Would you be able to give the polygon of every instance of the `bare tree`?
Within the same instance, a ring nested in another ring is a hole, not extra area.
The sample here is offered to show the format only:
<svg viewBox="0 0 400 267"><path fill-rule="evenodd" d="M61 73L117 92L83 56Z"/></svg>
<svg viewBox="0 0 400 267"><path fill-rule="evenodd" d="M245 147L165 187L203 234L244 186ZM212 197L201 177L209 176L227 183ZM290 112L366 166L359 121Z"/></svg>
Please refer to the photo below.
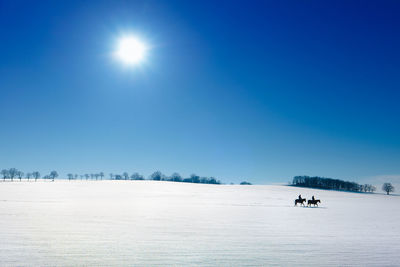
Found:
<svg viewBox="0 0 400 267"><path fill-rule="evenodd" d="M84 175L86 179L87 181L89 177L89 174L86 174Z"/></svg>
<svg viewBox="0 0 400 267"><path fill-rule="evenodd" d="M373 193L375 190L376 192L376 187L371 185L370 191Z"/></svg>
<svg viewBox="0 0 400 267"><path fill-rule="evenodd" d="M33 175L31 173L27 173L26 176L26 177L28 180L29 181L31 176Z"/></svg>
<svg viewBox="0 0 400 267"><path fill-rule="evenodd" d="M5 182L5 179L9 177L9 170L5 169L4 168L1 172L2 177L3 175L3 179Z"/></svg>
<svg viewBox="0 0 400 267"><path fill-rule="evenodd" d="M67 175L69 180L72 180L73 178L73 174L69 173Z"/></svg>
<svg viewBox="0 0 400 267"><path fill-rule="evenodd" d="M112 173L110 173L110 179L113 180L114 178L114 174Z"/></svg>
<svg viewBox="0 0 400 267"><path fill-rule="evenodd" d="M103 180L104 175L103 171L102 173L101 171L99 175L101 180Z"/></svg>
<svg viewBox="0 0 400 267"><path fill-rule="evenodd" d="M174 172L176 173L173 173L170 177L170 179L171 181L180 182L182 181L182 176L178 173Z"/></svg>
<svg viewBox="0 0 400 267"><path fill-rule="evenodd" d="M382 190L386 192L387 194L388 196L390 192L394 192L395 188L394 187L391 183L384 183L382 187Z"/></svg>
<svg viewBox="0 0 400 267"><path fill-rule="evenodd" d="M130 180L144 180L144 177L138 173L136 172L132 174L130 178L132 179Z"/></svg>
<svg viewBox="0 0 400 267"><path fill-rule="evenodd" d="M163 180L165 176L159 171L158 171L154 172L154 173L150 175L150 179L152 180L156 180L158 181Z"/></svg>
<svg viewBox="0 0 400 267"><path fill-rule="evenodd" d="M49 176L52 180L53 182L54 180L54 179L58 177L58 173L56 171L52 171Z"/></svg>
<svg viewBox="0 0 400 267"><path fill-rule="evenodd" d="M16 174L20 181L21 181L23 176L24 176L24 173L21 171L17 171L17 174Z"/></svg>
<svg viewBox="0 0 400 267"><path fill-rule="evenodd" d="M129 178L129 174L126 172L125 171L122 175L125 180L128 180Z"/></svg>
<svg viewBox="0 0 400 267"><path fill-rule="evenodd" d="M17 176L18 170L15 168L10 168L8 171L10 179L13 181L13 179Z"/></svg>
<svg viewBox="0 0 400 267"><path fill-rule="evenodd" d="M35 179L35 183L39 177L40 179L40 173L36 171L32 173L32 175Z"/></svg>

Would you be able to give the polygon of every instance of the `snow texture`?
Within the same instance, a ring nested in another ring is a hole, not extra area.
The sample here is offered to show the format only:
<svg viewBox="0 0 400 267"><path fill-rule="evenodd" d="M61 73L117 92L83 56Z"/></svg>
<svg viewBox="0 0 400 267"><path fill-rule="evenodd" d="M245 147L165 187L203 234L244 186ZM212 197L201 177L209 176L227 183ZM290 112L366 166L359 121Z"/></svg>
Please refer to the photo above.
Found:
<svg viewBox="0 0 400 267"><path fill-rule="evenodd" d="M218 266L400 266L400 197L380 194L362 194L278 186L209 185L147 181L58 181L54 182L0 182L0 266ZM300 194L308 199L313 195L322 201L319 208L294 207L294 199Z"/></svg>

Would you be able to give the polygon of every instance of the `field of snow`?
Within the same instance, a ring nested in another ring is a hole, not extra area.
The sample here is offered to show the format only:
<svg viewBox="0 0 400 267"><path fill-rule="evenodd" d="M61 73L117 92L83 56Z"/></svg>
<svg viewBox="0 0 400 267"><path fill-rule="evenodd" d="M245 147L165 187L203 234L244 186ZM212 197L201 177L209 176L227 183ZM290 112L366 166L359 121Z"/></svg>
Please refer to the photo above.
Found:
<svg viewBox="0 0 400 267"><path fill-rule="evenodd" d="M377 194L363 194L296 188L285 186L261 186L209 185L145 181L58 181L54 182L0 182L0 266L120 266L125 265L148 266L361 266L400 266L400 197ZM319 208L293 207L293 201L300 193L309 199L313 194L322 201Z"/></svg>

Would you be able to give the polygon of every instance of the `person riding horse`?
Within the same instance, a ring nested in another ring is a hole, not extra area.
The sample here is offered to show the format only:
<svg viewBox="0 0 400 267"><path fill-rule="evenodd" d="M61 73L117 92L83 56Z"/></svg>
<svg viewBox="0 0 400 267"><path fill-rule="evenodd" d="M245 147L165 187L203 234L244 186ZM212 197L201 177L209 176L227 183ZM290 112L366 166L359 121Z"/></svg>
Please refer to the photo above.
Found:
<svg viewBox="0 0 400 267"><path fill-rule="evenodd" d="M301 193L298 197L298 199L295 199L295 205L296 207L298 202L299 203L303 206L304 206L304 201L305 203L306 199L304 199L301 197Z"/></svg>
<svg viewBox="0 0 400 267"><path fill-rule="evenodd" d="M307 206L311 206L312 205L317 206L319 205L317 204L322 202L318 199L315 199L315 198L313 195L311 200L308 200Z"/></svg>

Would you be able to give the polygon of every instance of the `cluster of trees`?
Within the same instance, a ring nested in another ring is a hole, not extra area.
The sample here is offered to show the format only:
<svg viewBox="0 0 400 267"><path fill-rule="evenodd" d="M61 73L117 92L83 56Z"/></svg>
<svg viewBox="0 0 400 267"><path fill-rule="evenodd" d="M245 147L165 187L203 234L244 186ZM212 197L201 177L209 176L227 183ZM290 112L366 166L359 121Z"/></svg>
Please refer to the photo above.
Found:
<svg viewBox="0 0 400 267"><path fill-rule="evenodd" d="M9 178L12 182L14 179L18 179L21 181L24 177L28 180L33 179L36 181L41 178L41 174L37 171L26 173L26 175L21 171L15 168L11 168L9 169L5 169L1 170L0 174L2 175L4 181ZM50 174L43 176L43 180L44 179L55 181L53 180L58 177L58 173L55 171L51 171Z"/></svg>
<svg viewBox="0 0 400 267"><path fill-rule="evenodd" d="M221 184L220 181L213 177L201 177L193 173L189 178L184 178L178 173L174 173L168 177L159 171L157 171L153 173L148 177L149 180L162 181L184 182L193 183L216 184ZM130 175L128 172L125 172L121 174L116 174L110 173L109 177L112 180L145 180L144 176L136 172ZM81 175L69 173L67 176L69 180L79 179L94 180L102 180L105 176L103 172L98 173L90 174L85 174Z"/></svg>
<svg viewBox="0 0 400 267"><path fill-rule="evenodd" d="M125 172L121 174L115 174L115 175L111 173L110 175L110 179L113 180L145 180L144 176L136 172L131 175L130 175L126 172Z"/></svg>
<svg viewBox="0 0 400 267"><path fill-rule="evenodd" d="M76 180L80 177L81 180L85 179L86 180L90 180L88 179L95 180L103 180L103 179L105 176L103 172L99 172L101 173L84 174L81 174L81 175L69 173L67 174L68 180Z"/></svg>
<svg viewBox="0 0 400 267"><path fill-rule="evenodd" d="M189 177L188 178L184 178L178 173L173 173L172 175L168 176L165 175L160 172L161 171L157 171L152 174L151 174L149 178L150 180L163 181L183 182L194 183L215 184L221 184L221 182L215 178L213 177L201 177L195 174L193 174Z"/></svg>
<svg viewBox="0 0 400 267"><path fill-rule="evenodd" d="M322 189L341 190L345 191L362 192L372 192L376 191L376 187L369 184L361 185L357 183L353 182L345 181L337 179L319 177L299 176L295 176L293 179L292 185L297 186L315 188Z"/></svg>

